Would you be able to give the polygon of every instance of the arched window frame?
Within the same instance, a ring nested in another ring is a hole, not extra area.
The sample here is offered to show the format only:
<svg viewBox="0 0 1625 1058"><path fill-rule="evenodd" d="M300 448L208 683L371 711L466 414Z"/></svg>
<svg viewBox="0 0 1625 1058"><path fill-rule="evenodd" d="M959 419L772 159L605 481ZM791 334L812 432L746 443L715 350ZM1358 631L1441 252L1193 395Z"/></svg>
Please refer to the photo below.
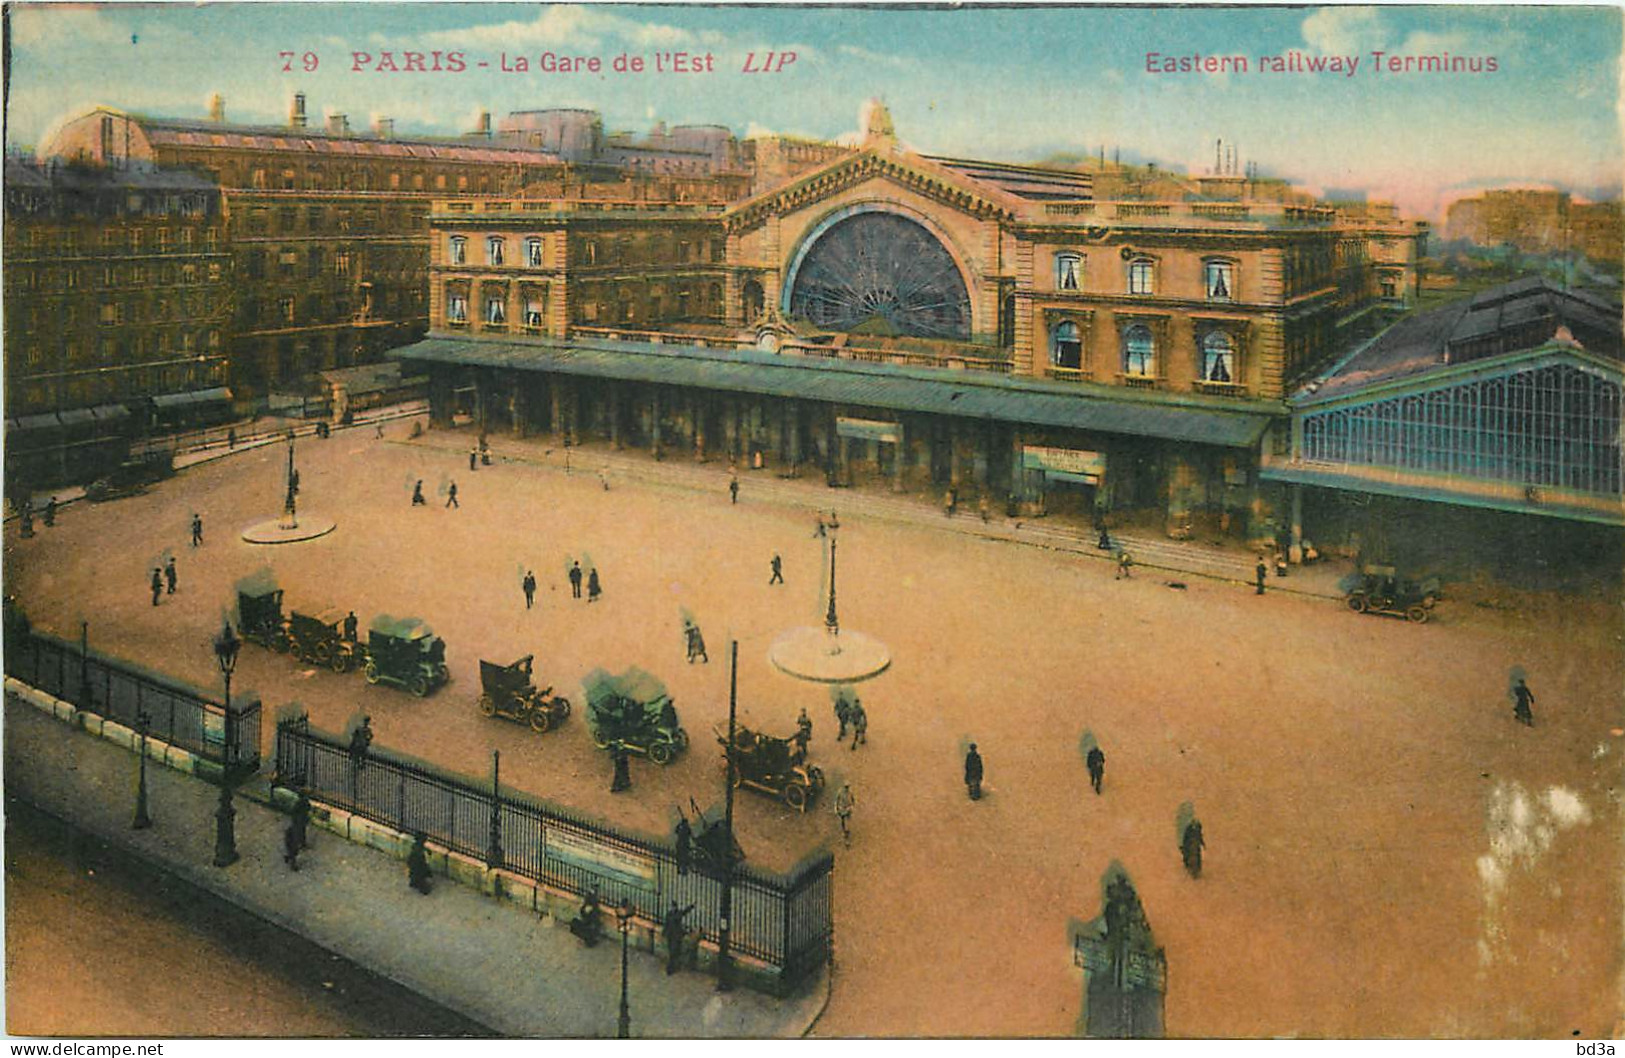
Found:
<svg viewBox="0 0 1625 1058"><path fill-rule="evenodd" d="M451 235L448 242L448 264L459 266L467 264L467 237L459 235Z"/></svg>
<svg viewBox="0 0 1625 1058"><path fill-rule="evenodd" d="M1075 320L1063 319L1054 324L1050 330L1050 366L1072 370L1081 370L1083 365L1083 332L1081 327Z"/></svg>
<svg viewBox="0 0 1625 1058"><path fill-rule="evenodd" d="M1201 335L1198 342L1199 362L1199 378L1201 382L1238 384L1240 376L1240 348L1236 336L1221 328L1214 328Z"/></svg>
<svg viewBox="0 0 1625 1058"><path fill-rule="evenodd" d="M1157 339L1153 328L1143 323L1132 323L1123 330L1122 372L1125 376L1137 378L1157 378Z"/></svg>

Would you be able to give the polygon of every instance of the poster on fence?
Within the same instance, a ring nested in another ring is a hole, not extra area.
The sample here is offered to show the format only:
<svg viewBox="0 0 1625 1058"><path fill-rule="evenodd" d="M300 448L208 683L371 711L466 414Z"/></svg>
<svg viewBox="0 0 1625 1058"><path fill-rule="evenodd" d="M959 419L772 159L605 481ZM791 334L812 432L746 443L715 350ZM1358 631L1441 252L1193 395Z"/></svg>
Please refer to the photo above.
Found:
<svg viewBox="0 0 1625 1058"><path fill-rule="evenodd" d="M651 891L657 887L657 865L652 858L605 844L588 836L571 833L555 827L548 827L545 832L545 852L548 857L584 870L591 874L617 883Z"/></svg>

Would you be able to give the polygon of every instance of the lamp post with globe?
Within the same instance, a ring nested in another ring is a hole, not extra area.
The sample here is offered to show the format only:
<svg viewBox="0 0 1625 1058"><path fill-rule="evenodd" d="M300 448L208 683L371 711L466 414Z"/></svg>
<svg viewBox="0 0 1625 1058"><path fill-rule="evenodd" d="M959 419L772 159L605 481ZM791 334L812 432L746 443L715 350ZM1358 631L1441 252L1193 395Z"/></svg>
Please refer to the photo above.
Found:
<svg viewBox="0 0 1625 1058"><path fill-rule="evenodd" d="M213 863L217 867L228 867L239 859L235 844L235 810L232 804L232 784L234 780L237 754L235 720L231 699L231 680L241 647L241 640L237 637L228 620L213 644L216 659L224 678L225 688L224 715L224 744L219 804L216 810L216 843Z"/></svg>

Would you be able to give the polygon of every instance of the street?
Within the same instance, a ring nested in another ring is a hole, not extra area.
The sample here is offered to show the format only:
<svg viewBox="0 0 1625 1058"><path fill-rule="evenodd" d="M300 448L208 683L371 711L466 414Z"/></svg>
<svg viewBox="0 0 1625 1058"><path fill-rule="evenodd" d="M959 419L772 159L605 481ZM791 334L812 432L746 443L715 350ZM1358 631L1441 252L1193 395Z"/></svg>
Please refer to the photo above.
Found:
<svg viewBox="0 0 1625 1058"><path fill-rule="evenodd" d="M377 441L369 429L299 442L300 512L337 518L336 532L306 543L258 548L236 533L281 511L286 448L277 444L196 467L142 495L98 506L76 502L31 541L5 534L6 580L36 626L75 639L84 620L94 647L208 688L220 682L210 646L244 576L269 570L291 609L354 608L364 630L375 615L424 618L446 641L452 681L425 700L246 645L233 686L264 698L262 745L271 753L275 718L296 704L329 732L370 714L379 745L473 776L489 776L492 750L501 750L503 783L634 829L669 834L678 804L720 805L724 773L713 729L727 724L727 641L738 639L740 723L785 737L803 706L814 721L811 754L830 780L825 797L805 816L749 791L738 795L738 836L752 865L782 871L822 844L836 848L836 977L819 1035L1070 1035L1076 1028L1083 977L1072 967L1065 926L1100 913L1100 877L1115 860L1131 875L1170 967L1166 1025L1170 1036L1611 1036L1619 940L1618 690L1625 672L1620 612L1605 601L1549 597L1516 612L1445 603L1429 625L1351 614L1336 602L1187 577L1177 591L1154 569L1117 583L1109 562L963 536L949 526L843 517L838 541L840 626L884 640L893 666L860 690L869 719L867 745L837 744L828 688L790 680L767 662L768 645L788 627L822 624L825 551L809 509L755 500L748 472L733 506L721 467L710 493L620 479L606 491L585 454L573 474L519 463L467 469L468 433L407 442L404 422ZM580 684L587 671L640 665L667 683L693 748L666 769L634 759L631 792L610 794L611 762L587 738ZM506 663L532 652L537 683L572 698L575 715L545 735L477 712L480 658ZM1181 868L1175 812L1191 801L1208 840L1201 879ZM1514 723L1506 688L1517 665L1538 697L1533 729ZM965 746L973 740L986 760L986 797L972 804L961 779ZM601 573L604 598L573 600L565 574L572 557ZM1079 745L1088 730L1106 753L1103 794L1092 793ZM851 848L842 848L832 798L844 781L856 792ZM153 607L146 579L172 552L180 588ZM683 612L703 629L711 663L684 663ZM844 494L808 487L808 502L838 507ZM204 516L205 545L187 546L192 512ZM520 581L532 569L540 586L527 612ZM782 555L785 585L768 586L773 554ZM445 485L455 480L460 507L446 508ZM428 506L409 505L418 478Z"/></svg>

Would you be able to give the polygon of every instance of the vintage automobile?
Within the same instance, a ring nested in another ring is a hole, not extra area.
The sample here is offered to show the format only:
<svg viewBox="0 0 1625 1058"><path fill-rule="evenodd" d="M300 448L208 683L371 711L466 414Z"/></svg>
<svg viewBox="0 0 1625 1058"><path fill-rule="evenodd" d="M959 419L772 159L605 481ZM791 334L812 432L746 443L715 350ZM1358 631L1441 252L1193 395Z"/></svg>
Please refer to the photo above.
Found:
<svg viewBox="0 0 1625 1058"><path fill-rule="evenodd" d="M360 644L346 639L343 634L344 612L333 607L314 612L291 611L287 631L290 651L301 660L331 668L335 673L344 673L365 661L365 650Z"/></svg>
<svg viewBox="0 0 1625 1058"><path fill-rule="evenodd" d="M97 479L86 486L85 495L88 500L97 503L145 492L148 485L174 476L173 455L168 452L153 452L144 457L128 460L114 467L108 475Z"/></svg>
<svg viewBox="0 0 1625 1058"><path fill-rule="evenodd" d="M488 717L497 716L530 725L535 732L542 733L562 722L570 714L571 704L565 697L552 695L553 688L549 686L539 690L532 681L533 655L528 655L506 666L481 659L480 664L482 691L478 704L481 713Z"/></svg>
<svg viewBox="0 0 1625 1058"><path fill-rule="evenodd" d="M1440 595L1439 578L1431 577L1418 580L1398 577L1393 566L1366 564L1355 578L1345 600L1349 609L1357 613L1402 616L1415 623L1423 623L1427 621Z"/></svg>
<svg viewBox="0 0 1625 1058"><path fill-rule="evenodd" d="M283 590L264 588L238 591L239 630L242 638L283 654L290 649L291 643L288 632L288 623L282 613Z"/></svg>
<svg viewBox="0 0 1625 1058"><path fill-rule="evenodd" d="M364 677L370 685L385 682L405 688L418 697L425 697L434 689L448 681L449 671L445 662L445 642L434 635L427 625L413 619L398 620L385 617L374 618L369 631Z"/></svg>
<svg viewBox="0 0 1625 1058"><path fill-rule="evenodd" d="M583 680L589 728L594 744L602 750L618 742L631 751L644 754L656 764L666 765L689 745L688 735L679 724L673 701L660 681L643 670L632 668L618 676L612 676L602 669L594 669Z"/></svg>
<svg viewBox="0 0 1625 1058"><path fill-rule="evenodd" d="M734 765L734 786L752 789L783 800L787 806L804 812L823 789L826 781L820 768L807 763L805 741L794 737L778 738L758 733L741 726L736 729L734 741L730 749L725 731L716 728L717 741Z"/></svg>

